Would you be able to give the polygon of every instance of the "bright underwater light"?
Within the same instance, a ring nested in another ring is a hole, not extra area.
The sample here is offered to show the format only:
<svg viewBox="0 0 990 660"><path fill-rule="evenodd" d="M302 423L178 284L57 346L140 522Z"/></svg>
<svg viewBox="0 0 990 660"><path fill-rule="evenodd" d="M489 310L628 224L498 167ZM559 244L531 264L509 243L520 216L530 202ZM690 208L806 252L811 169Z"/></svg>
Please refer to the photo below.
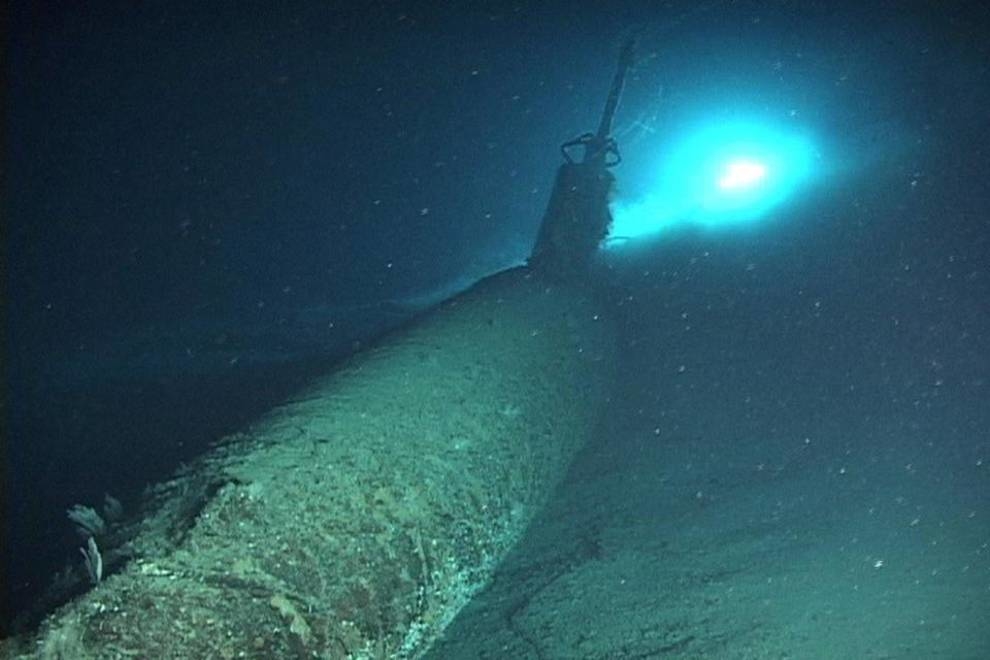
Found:
<svg viewBox="0 0 990 660"><path fill-rule="evenodd" d="M738 189L750 187L759 183L766 176L766 168L762 163L744 160L727 163L725 174L719 179L718 184L723 190Z"/></svg>
<svg viewBox="0 0 990 660"><path fill-rule="evenodd" d="M806 138L760 124L740 122L730 122L706 126L693 132L675 144L660 167L659 184L655 190L636 200L617 200L613 205L614 222L608 239L613 244L664 231L679 225L691 223L709 227L737 226L764 217L768 211L788 198L810 175L814 151Z"/></svg>

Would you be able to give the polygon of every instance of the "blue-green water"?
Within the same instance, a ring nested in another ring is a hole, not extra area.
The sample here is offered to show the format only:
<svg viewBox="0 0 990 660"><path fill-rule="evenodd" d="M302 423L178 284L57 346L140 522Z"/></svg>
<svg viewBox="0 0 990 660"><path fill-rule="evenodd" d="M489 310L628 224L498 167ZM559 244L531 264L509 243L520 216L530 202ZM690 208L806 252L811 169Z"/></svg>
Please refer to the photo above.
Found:
<svg viewBox="0 0 990 660"><path fill-rule="evenodd" d="M305 380L473 280L526 259L549 195L560 143L596 126L620 42L635 35L637 53L613 129L623 155L612 206L618 224L604 254L621 324L621 375L601 437L576 463L568 483L484 596L452 625L440 657L986 657L990 589L987 504L990 425L990 194L986 191L988 14L980 4L735 2L570 4L495 2L469 8L410 3L279 7L13 3L9 11L4 173L5 474L3 622L30 612L57 570L83 571L67 508L115 494L134 512L145 489L290 394ZM748 159L755 185L784 181L766 197L698 198L699 189L726 173L684 146L700 144L717 156ZM629 210L655 230L634 236ZM797 157L775 151L781 145L802 147ZM725 127L758 127L740 138Z"/></svg>

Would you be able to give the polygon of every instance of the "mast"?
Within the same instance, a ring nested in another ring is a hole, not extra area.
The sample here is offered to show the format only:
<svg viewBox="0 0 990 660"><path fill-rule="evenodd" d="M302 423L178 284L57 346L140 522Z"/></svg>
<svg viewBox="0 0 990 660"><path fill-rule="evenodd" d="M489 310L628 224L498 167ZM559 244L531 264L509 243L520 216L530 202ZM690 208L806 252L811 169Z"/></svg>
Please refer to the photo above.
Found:
<svg viewBox="0 0 990 660"><path fill-rule="evenodd" d="M609 197L615 180L609 169L621 163L621 156L616 141L611 135L612 124L620 99L627 73L633 61L634 40L630 39L623 43L597 132L583 134L562 144L561 151L565 161L558 170L552 194L529 263L553 278L572 280L585 278L589 265L593 262L601 242L607 234L612 219L608 207ZM579 161L571 153L577 146L583 149Z"/></svg>

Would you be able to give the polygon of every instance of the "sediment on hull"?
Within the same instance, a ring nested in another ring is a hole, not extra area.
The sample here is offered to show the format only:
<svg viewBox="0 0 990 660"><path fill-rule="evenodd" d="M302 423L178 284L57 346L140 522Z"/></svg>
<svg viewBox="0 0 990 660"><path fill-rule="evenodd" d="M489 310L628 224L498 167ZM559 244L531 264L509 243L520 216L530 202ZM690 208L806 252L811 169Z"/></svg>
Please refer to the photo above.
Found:
<svg viewBox="0 0 990 660"><path fill-rule="evenodd" d="M562 477L573 456L593 433L611 381L612 346L609 316L589 290L552 283L523 267L488 278L320 379L240 433L231 436L185 472L155 489L155 513L141 521L128 546L133 559L47 619L36 637L8 643L6 655L28 654L54 658L205 657L391 658L420 656L492 573Z"/></svg>

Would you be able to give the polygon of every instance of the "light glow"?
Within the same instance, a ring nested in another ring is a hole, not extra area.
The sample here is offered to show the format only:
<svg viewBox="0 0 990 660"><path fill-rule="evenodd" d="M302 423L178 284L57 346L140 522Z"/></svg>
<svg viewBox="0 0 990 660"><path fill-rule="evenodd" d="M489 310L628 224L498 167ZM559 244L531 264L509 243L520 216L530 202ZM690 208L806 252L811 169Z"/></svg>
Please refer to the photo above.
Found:
<svg viewBox="0 0 990 660"><path fill-rule="evenodd" d="M617 246L640 237L662 233L679 226L691 224L711 228L739 226L766 217L770 211L790 197L810 176L816 155L809 139L794 133L753 122L725 121L696 127L671 143L653 176L657 183L653 191L636 199L618 199L611 205L614 221L606 245Z"/></svg>
<svg viewBox="0 0 990 660"><path fill-rule="evenodd" d="M725 167L725 174L719 179L718 186L724 190L738 189L750 187L759 183L766 175L766 167L762 164L758 162L747 160L732 161Z"/></svg>

